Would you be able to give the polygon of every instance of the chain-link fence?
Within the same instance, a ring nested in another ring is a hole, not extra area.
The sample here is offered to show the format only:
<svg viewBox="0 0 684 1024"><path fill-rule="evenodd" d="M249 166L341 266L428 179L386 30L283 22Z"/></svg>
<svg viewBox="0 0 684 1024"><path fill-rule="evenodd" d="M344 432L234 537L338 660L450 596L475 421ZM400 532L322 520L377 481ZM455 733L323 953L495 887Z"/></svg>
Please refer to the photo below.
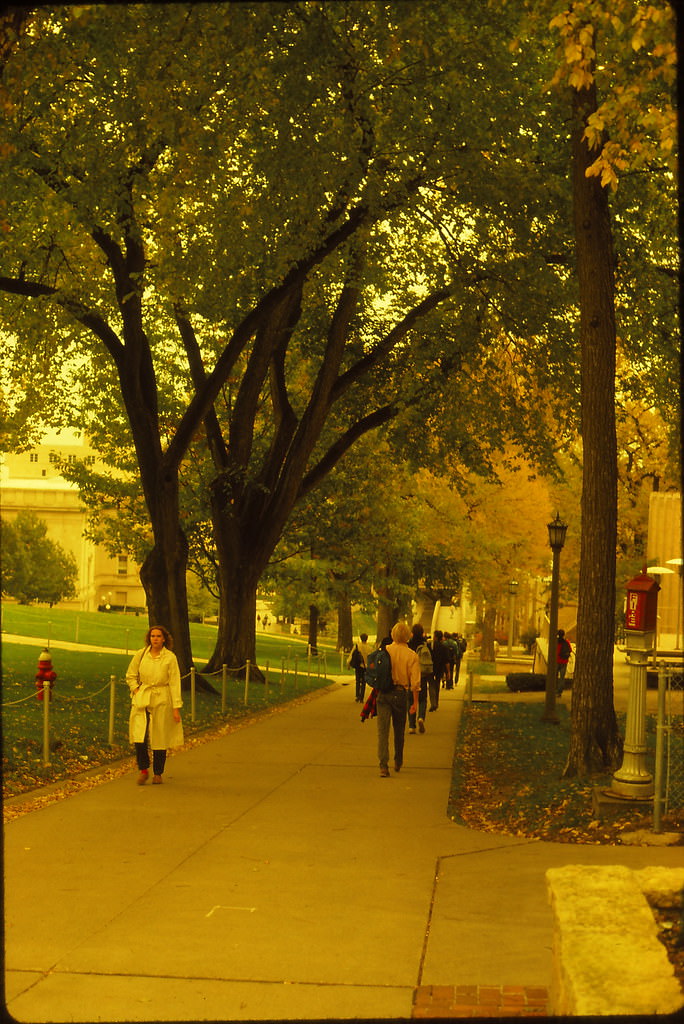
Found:
<svg viewBox="0 0 684 1024"><path fill-rule="evenodd" d="M661 815L684 808L684 677L681 663L673 664L661 661L658 667L658 700L655 789L654 804L654 828L659 831Z"/></svg>

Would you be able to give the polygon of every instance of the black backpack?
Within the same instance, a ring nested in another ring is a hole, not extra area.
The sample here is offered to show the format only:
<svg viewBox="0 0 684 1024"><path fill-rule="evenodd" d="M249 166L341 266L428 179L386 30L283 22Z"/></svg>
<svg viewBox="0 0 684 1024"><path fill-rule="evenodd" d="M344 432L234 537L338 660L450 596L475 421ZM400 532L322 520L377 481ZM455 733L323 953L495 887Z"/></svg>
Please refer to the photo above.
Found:
<svg viewBox="0 0 684 1024"><path fill-rule="evenodd" d="M559 655L562 660L568 660L572 652L571 646L569 642L565 638L561 638L559 642Z"/></svg>
<svg viewBox="0 0 684 1024"><path fill-rule="evenodd" d="M350 663L351 667L355 669L363 666L363 657L358 647L359 646L355 646L350 657Z"/></svg>
<svg viewBox="0 0 684 1024"><path fill-rule="evenodd" d="M393 689L394 684L392 680L391 659L385 648L378 648L369 655L367 659L365 679L367 684L374 688L380 693L388 692Z"/></svg>

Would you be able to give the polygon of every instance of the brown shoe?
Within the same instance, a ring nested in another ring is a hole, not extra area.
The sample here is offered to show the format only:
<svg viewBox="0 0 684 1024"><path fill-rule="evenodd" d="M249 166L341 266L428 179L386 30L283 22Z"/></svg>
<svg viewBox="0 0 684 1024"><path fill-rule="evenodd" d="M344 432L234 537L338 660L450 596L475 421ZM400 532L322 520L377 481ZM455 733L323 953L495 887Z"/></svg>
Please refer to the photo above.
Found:
<svg viewBox="0 0 684 1024"><path fill-rule="evenodd" d="M153 785L157 785L162 784L162 776L160 775L154 775L153 780Z"/></svg>
<svg viewBox="0 0 684 1024"><path fill-rule="evenodd" d="M144 785L148 780L148 770L142 770L137 780L137 785Z"/></svg>
<svg viewBox="0 0 684 1024"><path fill-rule="evenodd" d="M380 776L383 777L390 777L390 773L389 768L385 767L381 767L380 770Z"/></svg>
<svg viewBox="0 0 684 1024"><path fill-rule="evenodd" d="M399 772L401 768L401 765L395 762L394 767L395 772Z"/></svg>

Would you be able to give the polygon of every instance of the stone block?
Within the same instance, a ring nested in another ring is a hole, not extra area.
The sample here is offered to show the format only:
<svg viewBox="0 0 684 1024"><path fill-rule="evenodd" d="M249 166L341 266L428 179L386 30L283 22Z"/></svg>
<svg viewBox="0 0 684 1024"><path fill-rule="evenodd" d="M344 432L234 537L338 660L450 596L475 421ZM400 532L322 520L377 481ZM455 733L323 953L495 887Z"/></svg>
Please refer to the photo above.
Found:
<svg viewBox="0 0 684 1024"><path fill-rule="evenodd" d="M546 879L554 920L553 958L553 980L550 995L550 1012L554 1015L587 1016L618 1015L647 1015L673 1013L684 1007L684 997L664 947L660 942L654 917L634 873L624 866L569 865L547 870Z"/></svg>

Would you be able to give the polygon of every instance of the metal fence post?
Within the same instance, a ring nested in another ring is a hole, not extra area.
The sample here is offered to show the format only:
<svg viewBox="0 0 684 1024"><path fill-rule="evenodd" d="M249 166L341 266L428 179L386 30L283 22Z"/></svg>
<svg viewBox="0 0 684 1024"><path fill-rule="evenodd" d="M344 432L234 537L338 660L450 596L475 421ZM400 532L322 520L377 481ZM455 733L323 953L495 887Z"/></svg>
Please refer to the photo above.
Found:
<svg viewBox="0 0 684 1024"><path fill-rule="evenodd" d="M266 660L264 679L265 693L265 697L269 696L268 695L268 688L269 666L270 662Z"/></svg>
<svg viewBox="0 0 684 1024"><path fill-rule="evenodd" d="M285 679L285 658L283 655L281 658L281 670L280 683L281 689L283 688Z"/></svg>
<svg viewBox="0 0 684 1024"><path fill-rule="evenodd" d="M110 675L110 689L109 712L108 745L113 746L114 744L114 731L115 709L115 699L116 679L116 675Z"/></svg>
<svg viewBox="0 0 684 1024"><path fill-rule="evenodd" d="M663 780L664 742L664 736L666 728L665 715L666 668L661 664L658 668L658 687L655 762L654 783L653 812L653 823L654 833L662 832Z"/></svg>
<svg viewBox="0 0 684 1024"><path fill-rule="evenodd" d="M296 653L294 656L294 687L295 691L297 690L298 672L298 656Z"/></svg>
<svg viewBox="0 0 684 1024"><path fill-rule="evenodd" d="M50 766L49 735L49 713L50 691L50 682L44 679L43 686L43 766Z"/></svg>
<svg viewBox="0 0 684 1024"><path fill-rule="evenodd" d="M246 707L248 703L248 695L250 676L250 662L249 658L246 662L245 678L244 701Z"/></svg>
<svg viewBox="0 0 684 1024"><path fill-rule="evenodd" d="M195 719L196 703L195 699L196 695L195 684L195 675L196 671L194 665L193 665L190 670L191 701L191 721L194 725Z"/></svg>
<svg viewBox="0 0 684 1024"><path fill-rule="evenodd" d="M222 703L221 708L222 714L225 714L226 708L227 684L227 665L223 663L222 668Z"/></svg>

